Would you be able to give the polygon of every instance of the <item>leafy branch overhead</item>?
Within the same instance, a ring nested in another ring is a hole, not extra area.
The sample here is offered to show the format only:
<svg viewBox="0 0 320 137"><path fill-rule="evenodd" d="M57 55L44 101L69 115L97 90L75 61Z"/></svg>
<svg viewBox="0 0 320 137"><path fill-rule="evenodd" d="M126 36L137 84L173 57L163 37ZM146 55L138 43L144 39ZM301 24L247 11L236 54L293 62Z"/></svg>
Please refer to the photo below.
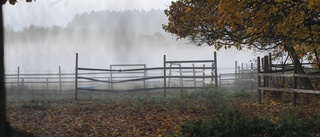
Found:
<svg viewBox="0 0 320 137"><path fill-rule="evenodd" d="M258 0L254 1L250 0L233 1L227 0L177 0L176 2L172 2L169 8L165 12L168 17L169 23L164 25L164 29L168 32L177 35L179 39L188 38L191 42L200 46L203 45L208 45L213 46L217 49L234 47L241 49L245 47L250 49L254 48L259 50L274 49L278 51L286 51L292 47L295 49L300 56L307 55L311 55L310 59L318 58L320 39L320 1L316 0Z"/></svg>
<svg viewBox="0 0 320 137"><path fill-rule="evenodd" d="M4 4L8 1L10 1L8 2L13 5L18 2L16 1L18 0L5 0L1 0L1 3ZM26 2L32 2L33 0L26 0ZM35 1L37 0L34 0Z"/></svg>

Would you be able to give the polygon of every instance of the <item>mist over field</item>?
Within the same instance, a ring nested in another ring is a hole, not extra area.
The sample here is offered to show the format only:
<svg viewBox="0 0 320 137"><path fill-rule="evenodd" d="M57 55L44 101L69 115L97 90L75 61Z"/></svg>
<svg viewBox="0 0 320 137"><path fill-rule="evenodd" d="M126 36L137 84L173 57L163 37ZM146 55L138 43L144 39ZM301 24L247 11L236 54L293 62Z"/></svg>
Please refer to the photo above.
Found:
<svg viewBox="0 0 320 137"><path fill-rule="evenodd" d="M6 73L15 73L19 65L22 73L35 72L58 72L58 66L62 66L62 71L67 72L73 72L75 67L75 54L79 52L79 67L86 67L108 68L112 64L125 64L129 63L140 64L147 64L147 67L153 67L162 66L163 55L166 55L168 60L213 59L213 52L216 51L212 46L200 47L190 44L185 40L178 40L172 35L165 32L162 28L162 24L167 23L167 18L164 14L163 10L132 10L118 11L103 10L99 11L84 12L76 14L66 26L44 26L32 25L24 27L24 29L18 30L8 24L5 28L5 59ZM218 59L218 68L234 68L234 61L238 61L241 63L247 63L254 58L251 51L237 51L234 49L223 50L217 51Z"/></svg>

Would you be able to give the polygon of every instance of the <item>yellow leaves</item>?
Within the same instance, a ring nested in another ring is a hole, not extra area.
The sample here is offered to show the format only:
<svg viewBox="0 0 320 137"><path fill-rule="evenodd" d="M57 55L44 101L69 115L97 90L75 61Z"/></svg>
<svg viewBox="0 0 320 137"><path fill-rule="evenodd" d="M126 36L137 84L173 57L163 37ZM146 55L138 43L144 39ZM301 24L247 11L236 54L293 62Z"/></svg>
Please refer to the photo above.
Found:
<svg viewBox="0 0 320 137"><path fill-rule="evenodd" d="M202 115L202 111L207 111L205 104L196 104L187 109L183 113L179 111L180 107L175 104L166 105L159 102L155 103L155 100L145 99L146 100L138 101L127 100L110 102L103 104L99 103L81 102L73 102L63 103L59 102L51 103L56 107L51 107L44 111L34 110L22 111L18 108L13 112L9 112L8 117L13 126L19 129L27 130L38 136L155 136L162 137L171 135L173 133L178 135L180 131L180 126L183 125L186 120L190 119L194 119ZM198 113L194 113L195 110Z"/></svg>
<svg viewBox="0 0 320 137"><path fill-rule="evenodd" d="M185 10L186 14L188 14L191 10L190 6L189 8L188 6Z"/></svg>

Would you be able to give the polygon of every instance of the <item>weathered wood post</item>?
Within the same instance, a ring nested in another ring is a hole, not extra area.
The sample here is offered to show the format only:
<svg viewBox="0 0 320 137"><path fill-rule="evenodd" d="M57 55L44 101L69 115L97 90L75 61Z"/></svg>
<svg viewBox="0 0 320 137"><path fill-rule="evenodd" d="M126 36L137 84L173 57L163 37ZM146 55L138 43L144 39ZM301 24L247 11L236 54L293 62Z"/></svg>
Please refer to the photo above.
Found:
<svg viewBox="0 0 320 137"><path fill-rule="evenodd" d="M269 64L268 60L268 56L264 56L264 67L263 70L264 68L263 72L265 73L268 73L268 62ZM264 87L268 87L268 76L263 76L264 78ZM264 96L265 94L265 92L263 91Z"/></svg>
<svg viewBox="0 0 320 137"><path fill-rule="evenodd" d="M146 65L144 63L144 78L148 77L147 76L147 74ZM145 90L147 86L147 81L148 80L144 79L144 86Z"/></svg>
<svg viewBox="0 0 320 137"><path fill-rule="evenodd" d="M212 63L211 66L211 83L213 87L214 77L214 63ZM215 86L215 88L216 88L216 87Z"/></svg>
<svg viewBox="0 0 320 137"><path fill-rule="evenodd" d="M166 55L164 55L163 58L163 67L164 71L163 69L164 83L163 82L164 85L164 96L166 99Z"/></svg>
<svg viewBox="0 0 320 137"><path fill-rule="evenodd" d="M237 61L235 61L235 75L237 73L237 69L238 65L237 66Z"/></svg>
<svg viewBox="0 0 320 137"><path fill-rule="evenodd" d="M251 68L250 66L251 72L251 89L254 90L254 86L256 81L254 80L256 80L254 76L255 70L254 72L253 63L251 63Z"/></svg>
<svg viewBox="0 0 320 137"><path fill-rule="evenodd" d="M195 67L194 69L195 65L193 64L192 63L193 71L193 75L194 79L193 77L194 85L195 88L196 86L196 80L195 76L196 72L195 71Z"/></svg>
<svg viewBox="0 0 320 137"><path fill-rule="evenodd" d="M217 89L218 87L218 78L217 75L218 77L217 66L217 56L215 51L214 53L214 60L215 74L215 85Z"/></svg>
<svg viewBox="0 0 320 137"><path fill-rule="evenodd" d="M49 89L49 81L47 76L46 80L47 92Z"/></svg>
<svg viewBox="0 0 320 137"><path fill-rule="evenodd" d="M261 90L259 89L261 86L261 76L259 74L261 73L260 66L261 68L260 63L260 57L257 57L257 64L258 78L258 103L261 104Z"/></svg>
<svg viewBox="0 0 320 137"><path fill-rule="evenodd" d="M59 88L60 94L62 91L62 87L61 74L61 67L59 65Z"/></svg>
<svg viewBox="0 0 320 137"><path fill-rule="evenodd" d="M203 88L205 85L205 64L203 64ZM220 83L221 83L221 82L220 81Z"/></svg>
<svg viewBox="0 0 320 137"><path fill-rule="evenodd" d="M241 72L240 77L241 78L242 78L241 74L244 73L244 66L242 62L241 65L240 74Z"/></svg>
<svg viewBox="0 0 320 137"><path fill-rule="evenodd" d="M111 84L110 82L111 86L110 84L111 87L111 90L113 90L113 74L112 65L110 65L110 80Z"/></svg>
<svg viewBox="0 0 320 137"><path fill-rule="evenodd" d="M181 64L179 63L178 65L180 69L179 68L180 74L180 87L183 87L183 83L182 74Z"/></svg>
<svg viewBox="0 0 320 137"><path fill-rule="evenodd" d="M20 82L20 67L18 65L17 74L17 87L19 90Z"/></svg>
<svg viewBox="0 0 320 137"><path fill-rule="evenodd" d="M293 82L294 89L297 89L297 76L296 78L295 74L297 74L298 70L298 64L297 66L298 59L297 55L294 55L294 75L293 74L294 82L293 80L294 84ZM293 92L293 106L296 107L297 101L297 92Z"/></svg>
<svg viewBox="0 0 320 137"><path fill-rule="evenodd" d="M77 96L78 84L78 53L76 53L76 62L75 66L76 64L75 69L75 100L78 100Z"/></svg>
<svg viewBox="0 0 320 137"><path fill-rule="evenodd" d="M168 81L168 87L172 86L171 85L171 78L169 78ZM173 76L172 75L172 69L170 69L169 72L169 77ZM172 67L172 63L170 63L169 67L171 68Z"/></svg>

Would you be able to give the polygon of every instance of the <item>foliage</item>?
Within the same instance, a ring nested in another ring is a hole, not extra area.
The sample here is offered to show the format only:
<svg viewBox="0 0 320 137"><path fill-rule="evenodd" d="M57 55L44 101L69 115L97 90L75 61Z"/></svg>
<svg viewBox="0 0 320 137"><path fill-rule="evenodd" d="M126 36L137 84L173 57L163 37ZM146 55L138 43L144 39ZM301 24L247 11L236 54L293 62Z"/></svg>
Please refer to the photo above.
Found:
<svg viewBox="0 0 320 137"><path fill-rule="evenodd" d="M13 5L18 2L16 1L18 0L5 0L1 0L1 3L4 4L8 1L10 1L8 2ZM26 0L26 2L32 2L32 0ZM36 0L34 0L34 1L35 1Z"/></svg>
<svg viewBox="0 0 320 137"><path fill-rule="evenodd" d="M217 117L207 122L203 122L202 120L199 120L195 122L190 121L183 125L181 131L183 136L190 137L188 136L205 137L209 136L212 137L218 137L239 136L260 136L264 135L262 133L266 130L264 126L264 124L269 124L267 121L261 120L255 117L246 116L239 111L235 109L228 109L219 113Z"/></svg>
<svg viewBox="0 0 320 137"><path fill-rule="evenodd" d="M315 116L311 118L300 117L294 113L291 114L285 117L276 123L253 116L248 115L236 109L228 109L220 113L216 118L208 121L199 120L195 121L189 121L184 125L181 128L182 135L188 137L208 137L206 136L215 137L242 136L273 136L297 137L302 136L315 136L319 134L320 130L320 121L319 117Z"/></svg>
<svg viewBox="0 0 320 137"><path fill-rule="evenodd" d="M319 22L320 8L320 2L316 0L271 0L267 1L263 0L258 0L254 1L248 0L235 1L225 0L177 0L176 2L172 2L169 8L165 12L168 17L169 23L162 27L168 32L177 35L179 39L187 38L192 42L201 45L205 44L214 46L217 50L223 47L228 48L235 47L240 50L244 47L251 49L252 48L260 50L272 49L276 55L279 51L288 51L293 55L296 53L301 56L306 56L309 61L319 62L319 58L318 54L320 50L319 46L320 20Z"/></svg>

